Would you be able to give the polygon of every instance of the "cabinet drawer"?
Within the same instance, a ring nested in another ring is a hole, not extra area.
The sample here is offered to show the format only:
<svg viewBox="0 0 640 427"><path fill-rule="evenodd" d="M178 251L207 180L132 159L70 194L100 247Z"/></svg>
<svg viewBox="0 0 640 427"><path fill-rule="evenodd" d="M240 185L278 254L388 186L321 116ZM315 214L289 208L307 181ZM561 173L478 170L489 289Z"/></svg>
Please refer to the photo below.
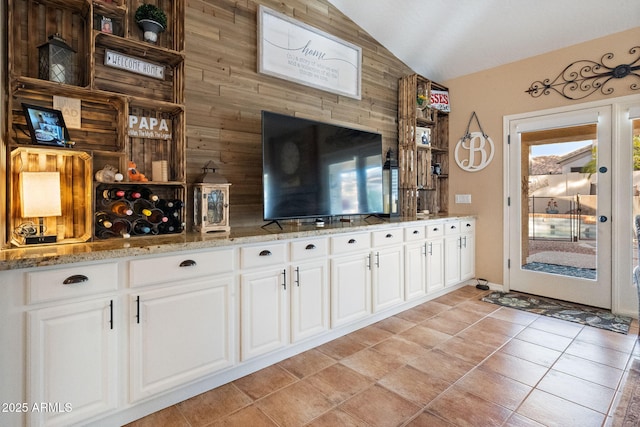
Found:
<svg viewBox="0 0 640 427"><path fill-rule="evenodd" d="M460 233L460 222L458 221L448 221L443 224L444 226L444 231L445 235L458 234Z"/></svg>
<svg viewBox="0 0 640 427"><path fill-rule="evenodd" d="M408 227L404 229L404 239L406 242L423 240L426 236L426 231L424 226L417 226L415 227Z"/></svg>
<svg viewBox="0 0 640 427"><path fill-rule="evenodd" d="M461 221L461 230L459 230L463 233L471 233L475 232L475 222L474 218L469 220L465 220Z"/></svg>
<svg viewBox="0 0 640 427"><path fill-rule="evenodd" d="M132 260L129 264L131 287L137 287L160 283L169 283L173 282L177 284L184 279L230 272L234 270L235 262L233 249L222 250L194 253L185 253L174 255Z"/></svg>
<svg viewBox="0 0 640 427"><path fill-rule="evenodd" d="M377 247L382 246L402 243L403 239L403 233L402 229L395 229L391 230L384 230L376 231L372 232L372 243L373 247Z"/></svg>
<svg viewBox="0 0 640 427"><path fill-rule="evenodd" d="M428 225L427 224L426 230L427 238L429 238L440 237L444 235L444 230L445 224L443 223L436 223Z"/></svg>
<svg viewBox="0 0 640 427"><path fill-rule="evenodd" d="M349 234L331 237L331 254L349 253L355 251L359 251L368 250L370 247L370 238L369 233L357 233L355 234Z"/></svg>
<svg viewBox="0 0 640 427"><path fill-rule="evenodd" d="M302 239L291 242L291 257L292 261L298 261L316 258L319 257L326 257L328 253L328 240L323 238L324 239Z"/></svg>
<svg viewBox="0 0 640 427"><path fill-rule="evenodd" d="M83 265L57 269L42 269L26 273L28 292L28 303L35 303L90 295L117 290L118 286L118 266L115 262L110 264Z"/></svg>
<svg viewBox="0 0 640 427"><path fill-rule="evenodd" d="M264 244L260 245L243 247L240 249L241 263L241 268L245 269L266 266L272 266L285 263L287 260L287 247L286 243L280 243L276 244Z"/></svg>

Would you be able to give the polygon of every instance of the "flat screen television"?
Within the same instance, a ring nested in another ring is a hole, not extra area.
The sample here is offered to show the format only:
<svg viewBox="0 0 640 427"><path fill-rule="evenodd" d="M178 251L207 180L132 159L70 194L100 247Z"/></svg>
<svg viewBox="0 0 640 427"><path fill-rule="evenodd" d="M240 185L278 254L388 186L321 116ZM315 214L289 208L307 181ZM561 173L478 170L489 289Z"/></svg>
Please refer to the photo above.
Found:
<svg viewBox="0 0 640 427"><path fill-rule="evenodd" d="M285 219L355 215L383 214L382 157L382 138L381 134L264 111L262 115L263 183L263 215L265 220L270 221Z"/></svg>

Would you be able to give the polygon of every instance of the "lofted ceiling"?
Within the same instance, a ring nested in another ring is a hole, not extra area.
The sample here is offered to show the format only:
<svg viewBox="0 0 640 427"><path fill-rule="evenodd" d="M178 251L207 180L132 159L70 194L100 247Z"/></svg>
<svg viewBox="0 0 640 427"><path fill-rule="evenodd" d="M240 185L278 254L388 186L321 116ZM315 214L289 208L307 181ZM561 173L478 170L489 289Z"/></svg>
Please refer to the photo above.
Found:
<svg viewBox="0 0 640 427"><path fill-rule="evenodd" d="M632 0L491 0L327 0L416 72L433 80L441 82L457 77L484 70L640 26L640 0ZM571 58L573 59L601 59L597 58Z"/></svg>

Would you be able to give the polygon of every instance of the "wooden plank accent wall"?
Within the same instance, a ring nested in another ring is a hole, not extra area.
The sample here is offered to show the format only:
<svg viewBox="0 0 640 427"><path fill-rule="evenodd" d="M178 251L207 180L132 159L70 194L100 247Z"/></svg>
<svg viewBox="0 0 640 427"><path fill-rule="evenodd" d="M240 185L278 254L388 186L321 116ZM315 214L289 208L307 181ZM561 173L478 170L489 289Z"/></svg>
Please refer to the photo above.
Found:
<svg viewBox="0 0 640 427"><path fill-rule="evenodd" d="M268 0L188 0L186 11L185 34L185 101L187 132L187 182L191 183L199 175L204 164L211 159L218 166L217 171L232 183L230 194L230 221L232 227L262 225L262 177L261 110L265 110L378 132L383 135L384 154L388 148L398 149L398 78L414 72L325 0L294 0L285 2ZM362 78L362 100L356 100L257 73L257 11L259 3L361 47L363 55Z"/></svg>

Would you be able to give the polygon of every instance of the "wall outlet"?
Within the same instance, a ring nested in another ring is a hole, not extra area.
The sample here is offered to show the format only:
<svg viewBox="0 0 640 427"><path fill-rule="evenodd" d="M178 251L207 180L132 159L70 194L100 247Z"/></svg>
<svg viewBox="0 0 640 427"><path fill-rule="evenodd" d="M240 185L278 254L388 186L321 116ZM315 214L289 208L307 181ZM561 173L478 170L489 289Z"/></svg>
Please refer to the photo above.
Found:
<svg viewBox="0 0 640 427"><path fill-rule="evenodd" d="M455 197L455 203L460 204L470 204L471 202L471 195L469 194L456 194Z"/></svg>

